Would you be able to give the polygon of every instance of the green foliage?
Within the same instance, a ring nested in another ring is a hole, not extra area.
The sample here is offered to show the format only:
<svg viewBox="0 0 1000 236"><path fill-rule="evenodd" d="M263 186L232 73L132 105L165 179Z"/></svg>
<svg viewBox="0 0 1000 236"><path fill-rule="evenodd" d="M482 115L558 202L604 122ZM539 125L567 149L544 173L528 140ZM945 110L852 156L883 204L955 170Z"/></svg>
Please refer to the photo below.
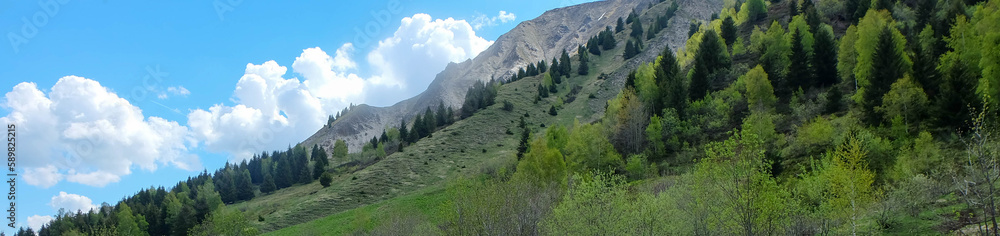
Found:
<svg viewBox="0 0 1000 236"><path fill-rule="evenodd" d="M520 117L520 121L518 127L522 130L519 141L519 145L517 149L517 159L521 161L521 159L528 148L528 143L530 136L531 129L529 129L524 116Z"/></svg>
<svg viewBox="0 0 1000 236"><path fill-rule="evenodd" d="M686 107L687 100L687 90L684 84L685 77L681 74L681 70L676 59L673 51L668 47L661 52L655 63L656 67L655 74L655 78L660 95L660 101L653 106L653 111L660 111L667 108L672 108L679 113Z"/></svg>
<svg viewBox="0 0 1000 236"><path fill-rule="evenodd" d="M608 171L616 170L624 164L621 155L617 152L608 139L606 134L603 130L601 125L587 124L581 124L577 121L574 125L573 129L566 144L565 153L566 165L572 170L576 172L582 172L591 170Z"/></svg>
<svg viewBox="0 0 1000 236"><path fill-rule="evenodd" d="M734 21L731 16L727 16L722 22L721 29L721 36L725 41L726 45L732 45L736 41L737 35L737 29Z"/></svg>
<svg viewBox="0 0 1000 236"><path fill-rule="evenodd" d="M625 155L637 154L642 152L645 141L644 131L648 121L649 113L649 109L645 106L632 88L626 88L613 99L609 101L604 120L608 126L609 137L615 148L619 152Z"/></svg>
<svg viewBox="0 0 1000 236"><path fill-rule="evenodd" d="M931 176L935 176L941 172L943 165L946 165L944 154L939 144L934 141L932 135L925 131L920 133L914 141L912 145L907 145L901 150L893 172L893 178L897 180L902 180L914 177L918 175Z"/></svg>
<svg viewBox="0 0 1000 236"><path fill-rule="evenodd" d="M617 21L616 26L614 30L615 33L618 33L624 31L625 27L624 24L625 24L623 19L620 16Z"/></svg>
<svg viewBox="0 0 1000 236"><path fill-rule="evenodd" d="M556 148L549 148L544 138L539 138L531 143L530 148L519 163L517 167L518 171L515 178L521 178L537 186L560 185L565 185L567 173L567 166L560 151Z"/></svg>
<svg viewBox="0 0 1000 236"><path fill-rule="evenodd" d="M721 69L729 68L731 64L726 44L717 35L714 30L708 30L704 34L695 57L695 66L693 69L689 90L689 98L692 100L703 98L709 91L714 76L711 76Z"/></svg>
<svg viewBox="0 0 1000 236"><path fill-rule="evenodd" d="M837 48L832 29L829 25L822 24L822 26L815 30L815 42L813 45L813 53L811 64L814 74L813 78L815 78L819 86L827 87L828 86L835 85L839 79L837 67Z"/></svg>
<svg viewBox="0 0 1000 236"><path fill-rule="evenodd" d="M755 22L763 19L767 17L767 6L763 0L748 0L745 5L746 6L741 7L741 14L745 10L747 13L747 21L751 22Z"/></svg>
<svg viewBox="0 0 1000 236"><path fill-rule="evenodd" d="M312 148L311 157L314 163L313 172L313 179L317 179L325 172L327 167L329 163L326 152L322 148L316 145Z"/></svg>
<svg viewBox="0 0 1000 236"><path fill-rule="evenodd" d="M319 180L321 185L325 188L325 187L329 187L332 183L333 177L331 173L329 172L325 172L320 176Z"/></svg>
<svg viewBox="0 0 1000 236"><path fill-rule="evenodd" d="M635 89L640 99L646 107L655 107L656 103L662 98L657 82L655 65L652 63L646 63L639 66L639 67L635 72Z"/></svg>
<svg viewBox="0 0 1000 236"><path fill-rule="evenodd" d="M875 109L888 117L902 117L907 126L912 122L919 121L922 115L925 114L925 110L928 103L928 99L922 88L918 84L914 83L910 76L906 75L905 77L897 81L891 85L891 90L884 95L882 105Z"/></svg>
<svg viewBox="0 0 1000 236"><path fill-rule="evenodd" d="M778 187L776 181L769 176L769 164L765 158L761 140L753 134L744 131L733 136L725 141L711 144L706 147L706 157L697 164L694 173L685 176L674 194L678 195L677 206L681 212L687 212L687 217L677 219L682 226L681 232L692 232L696 234L718 235L723 234L760 235L780 234L788 226L790 213L788 192ZM723 215L732 217L713 217Z"/></svg>
<svg viewBox="0 0 1000 236"><path fill-rule="evenodd" d="M651 194L641 194L633 199L628 193L624 182L620 176L605 174L584 174L573 176L572 180L574 184L563 197L562 202L552 210L551 216L546 218L541 224L545 234L588 235L651 235L668 231L660 209L648 205L656 201Z"/></svg>
<svg viewBox="0 0 1000 236"><path fill-rule="evenodd" d="M789 59L790 63L787 73L789 89L794 91L799 88L808 88L812 86L815 81L813 77L814 72L810 62L812 58L810 54L812 50L811 45L807 46L803 35L812 38L811 33L806 30L796 29L792 28L790 23L791 38L790 41L791 47L791 51Z"/></svg>
<svg viewBox="0 0 1000 236"><path fill-rule="evenodd" d="M334 148L333 147L332 157L338 160L341 160L347 157L348 152L348 148L345 141L339 139L335 141Z"/></svg>
<svg viewBox="0 0 1000 236"><path fill-rule="evenodd" d="M203 223L189 231L189 235L231 235L235 236L258 235L259 231L246 219L242 212L234 209L221 209L212 212Z"/></svg>
<svg viewBox="0 0 1000 236"><path fill-rule="evenodd" d="M874 52L874 56L871 67L874 71L868 79L868 83L863 84L864 104L866 115L870 124L876 124L882 121L875 112L882 103L881 98L890 90L892 85L897 79L902 78L904 74L907 70L901 50L898 50L895 43L892 38L894 30L886 26L879 35L879 40ZM912 83L909 83L909 87L900 87L902 89L913 88ZM858 78L865 78L862 75ZM904 86L908 84L900 84Z"/></svg>
<svg viewBox="0 0 1000 236"><path fill-rule="evenodd" d="M270 174L271 173L266 173L264 176L264 181L261 185L259 190L263 193L270 193L276 190L277 188L274 179Z"/></svg>
<svg viewBox="0 0 1000 236"><path fill-rule="evenodd" d="M443 228L447 235L486 235L490 234L511 235L536 235L540 233L541 223L546 215L550 213L555 205L562 191L560 186L538 186L522 179L513 179L509 181L491 180L480 181L476 180L461 180L448 187L448 191L452 197L444 204L449 208L439 214L444 215L445 220Z"/></svg>
<svg viewBox="0 0 1000 236"><path fill-rule="evenodd" d="M624 168L627 173L630 180L639 180L655 176L658 174L658 169L656 165L649 162L645 154L638 154L630 156L627 160Z"/></svg>
<svg viewBox="0 0 1000 236"><path fill-rule="evenodd" d="M773 21L766 33L759 41L760 42L758 48L762 48L763 51L759 59L760 64L772 82L775 89L775 94L779 97L788 97L792 91L788 77L786 77L789 65L791 64L789 57L791 53L791 46L789 38L785 37L785 30L777 21Z"/></svg>
<svg viewBox="0 0 1000 236"><path fill-rule="evenodd" d="M828 205L832 215L845 220L852 234L857 234L859 230L863 230L862 220L867 212L867 208L877 200L877 191L873 185L876 174L868 169L867 152L863 147L862 141L851 135L844 144L839 147L837 151L828 155L831 160L831 166L824 172L829 181L829 196L824 204Z"/></svg>
<svg viewBox="0 0 1000 236"><path fill-rule="evenodd" d="M741 76L739 80L743 82L746 86L748 107L752 112L770 112L774 110L777 99L774 94L773 88L767 74L759 64L758 66L750 70L745 75Z"/></svg>
<svg viewBox="0 0 1000 236"><path fill-rule="evenodd" d="M146 231L145 227L148 227L148 223L146 222L144 217L141 214L137 217L133 214L131 209L126 203L122 203L117 207L120 209L116 212L117 220L117 226L116 230L119 234L126 235L149 235Z"/></svg>
<svg viewBox="0 0 1000 236"><path fill-rule="evenodd" d="M642 21L638 19L634 20L634 21L630 22L631 26L631 31L629 35L633 38L639 40L641 40L644 32L643 33L643 28Z"/></svg>

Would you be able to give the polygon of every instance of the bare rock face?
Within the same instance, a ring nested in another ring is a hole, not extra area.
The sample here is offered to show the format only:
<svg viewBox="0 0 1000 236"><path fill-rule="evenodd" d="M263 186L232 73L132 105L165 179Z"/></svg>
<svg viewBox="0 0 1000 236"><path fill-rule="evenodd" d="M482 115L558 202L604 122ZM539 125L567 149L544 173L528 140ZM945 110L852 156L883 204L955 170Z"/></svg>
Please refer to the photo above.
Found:
<svg viewBox="0 0 1000 236"><path fill-rule="evenodd" d="M571 54L576 54L577 46L585 44L587 40L609 26L614 27L619 17L624 18L634 9L647 7L658 0L611 0L588 3L550 10L535 19L523 22L507 33L501 36L488 48L473 59L458 63L450 63L434 80L423 93L388 107L357 106L332 124L321 129L302 143L308 146L318 144L330 151L335 140L340 139L345 140L351 152L358 152L364 144L374 136L380 135L386 128L399 126L402 119L412 121L413 116L423 111L428 107L435 108L441 102L457 111L463 102L467 89L477 81L488 81L492 79L505 79L515 74L518 69L542 60L551 63L552 58L559 57L564 49ZM673 19L667 29L670 35L682 35L686 38L686 24L692 19L708 20L708 15L721 9L721 0L711 0L706 2L719 2L708 7L700 7L705 4L698 0L680 0L681 12L695 13L690 9L685 12L686 5L697 5L697 12L702 14L686 14L678 19ZM666 40L671 48L675 49L684 44L683 38L679 40L672 38ZM647 54L654 55L660 51L656 50ZM709 12L707 16L703 12Z"/></svg>

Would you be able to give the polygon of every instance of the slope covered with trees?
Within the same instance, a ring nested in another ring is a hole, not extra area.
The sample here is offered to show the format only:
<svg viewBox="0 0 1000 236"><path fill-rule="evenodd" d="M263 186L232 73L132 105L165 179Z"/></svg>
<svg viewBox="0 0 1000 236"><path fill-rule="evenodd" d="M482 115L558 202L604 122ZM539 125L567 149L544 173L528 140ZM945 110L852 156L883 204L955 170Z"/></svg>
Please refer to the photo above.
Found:
<svg viewBox="0 0 1000 236"><path fill-rule="evenodd" d="M674 20L681 3L666 1L638 8L569 53L527 65L514 76L472 86L461 108L433 106L372 138L360 153L349 153L341 140L330 150L297 146L281 152L263 153L245 162L185 180L170 190L155 187L89 213L62 213L41 231L44 235L137 233L142 234L253 234L264 232L280 235L324 234L533 235L658 235L663 234L730 235L888 234L913 235L958 233L996 235L999 141L996 137L1000 86L1000 1L930 0L896 1L821 0L731 1L709 21L693 22ZM663 45L664 28L672 23L692 26L685 47L652 52L654 45ZM628 67L627 75L609 76ZM659 53L650 61L643 54Z"/></svg>

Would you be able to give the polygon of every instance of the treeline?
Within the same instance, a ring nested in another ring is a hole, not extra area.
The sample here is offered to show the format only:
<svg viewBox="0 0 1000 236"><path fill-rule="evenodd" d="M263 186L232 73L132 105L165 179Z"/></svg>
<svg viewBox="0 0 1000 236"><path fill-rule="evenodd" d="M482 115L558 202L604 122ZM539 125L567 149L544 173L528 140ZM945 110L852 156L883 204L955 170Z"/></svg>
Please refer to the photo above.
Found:
<svg viewBox="0 0 1000 236"><path fill-rule="evenodd" d="M269 154L265 152L236 164L227 163L224 167L210 174L206 171L197 176L180 182L168 191L164 187L144 189L132 196L125 198L115 206L104 204L99 208L88 212L60 212L53 221L39 230L39 235L215 235L223 234L238 235L256 234L257 230L243 217L243 213L235 210L223 210L224 205L253 199L254 197L299 184L308 184L324 176L331 178L327 172L329 160L325 151L317 145L310 149L300 146L291 147L284 152L275 151ZM335 158L344 158L347 154L347 146L342 140L335 144L333 153Z"/></svg>

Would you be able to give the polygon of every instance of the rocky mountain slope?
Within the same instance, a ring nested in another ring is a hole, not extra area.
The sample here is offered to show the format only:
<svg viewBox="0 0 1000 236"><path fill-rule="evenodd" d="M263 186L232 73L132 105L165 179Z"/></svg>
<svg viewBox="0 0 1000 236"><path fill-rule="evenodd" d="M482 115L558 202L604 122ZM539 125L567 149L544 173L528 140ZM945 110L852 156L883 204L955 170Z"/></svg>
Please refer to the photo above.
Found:
<svg viewBox="0 0 1000 236"><path fill-rule="evenodd" d="M550 10L535 19L523 22L507 33L499 37L494 44L473 59L458 63L451 63L441 72L423 93L388 107L357 106L332 124L323 128L302 143L307 146L318 144L330 151L335 140L340 139L347 141L350 152L357 152L372 137L378 135L387 127L398 126L403 118L411 120L413 115L423 111L428 107L435 107L441 102L450 107L458 109L463 102L467 88L477 81L485 81L510 77L517 69L541 60L549 61L560 54L564 49L574 55L578 45L585 44L587 40L608 26L614 26L619 17L625 18L634 9L647 7L657 0L610 0L582 4ZM681 7L676 18L671 21L663 37L670 37L666 41L674 49L683 45L686 37L687 24L691 19L708 20L712 12L717 12L721 7L721 1L681 0ZM643 56L655 56L663 46L658 44L658 49L646 51ZM619 73L614 73L611 78L624 77Z"/></svg>

